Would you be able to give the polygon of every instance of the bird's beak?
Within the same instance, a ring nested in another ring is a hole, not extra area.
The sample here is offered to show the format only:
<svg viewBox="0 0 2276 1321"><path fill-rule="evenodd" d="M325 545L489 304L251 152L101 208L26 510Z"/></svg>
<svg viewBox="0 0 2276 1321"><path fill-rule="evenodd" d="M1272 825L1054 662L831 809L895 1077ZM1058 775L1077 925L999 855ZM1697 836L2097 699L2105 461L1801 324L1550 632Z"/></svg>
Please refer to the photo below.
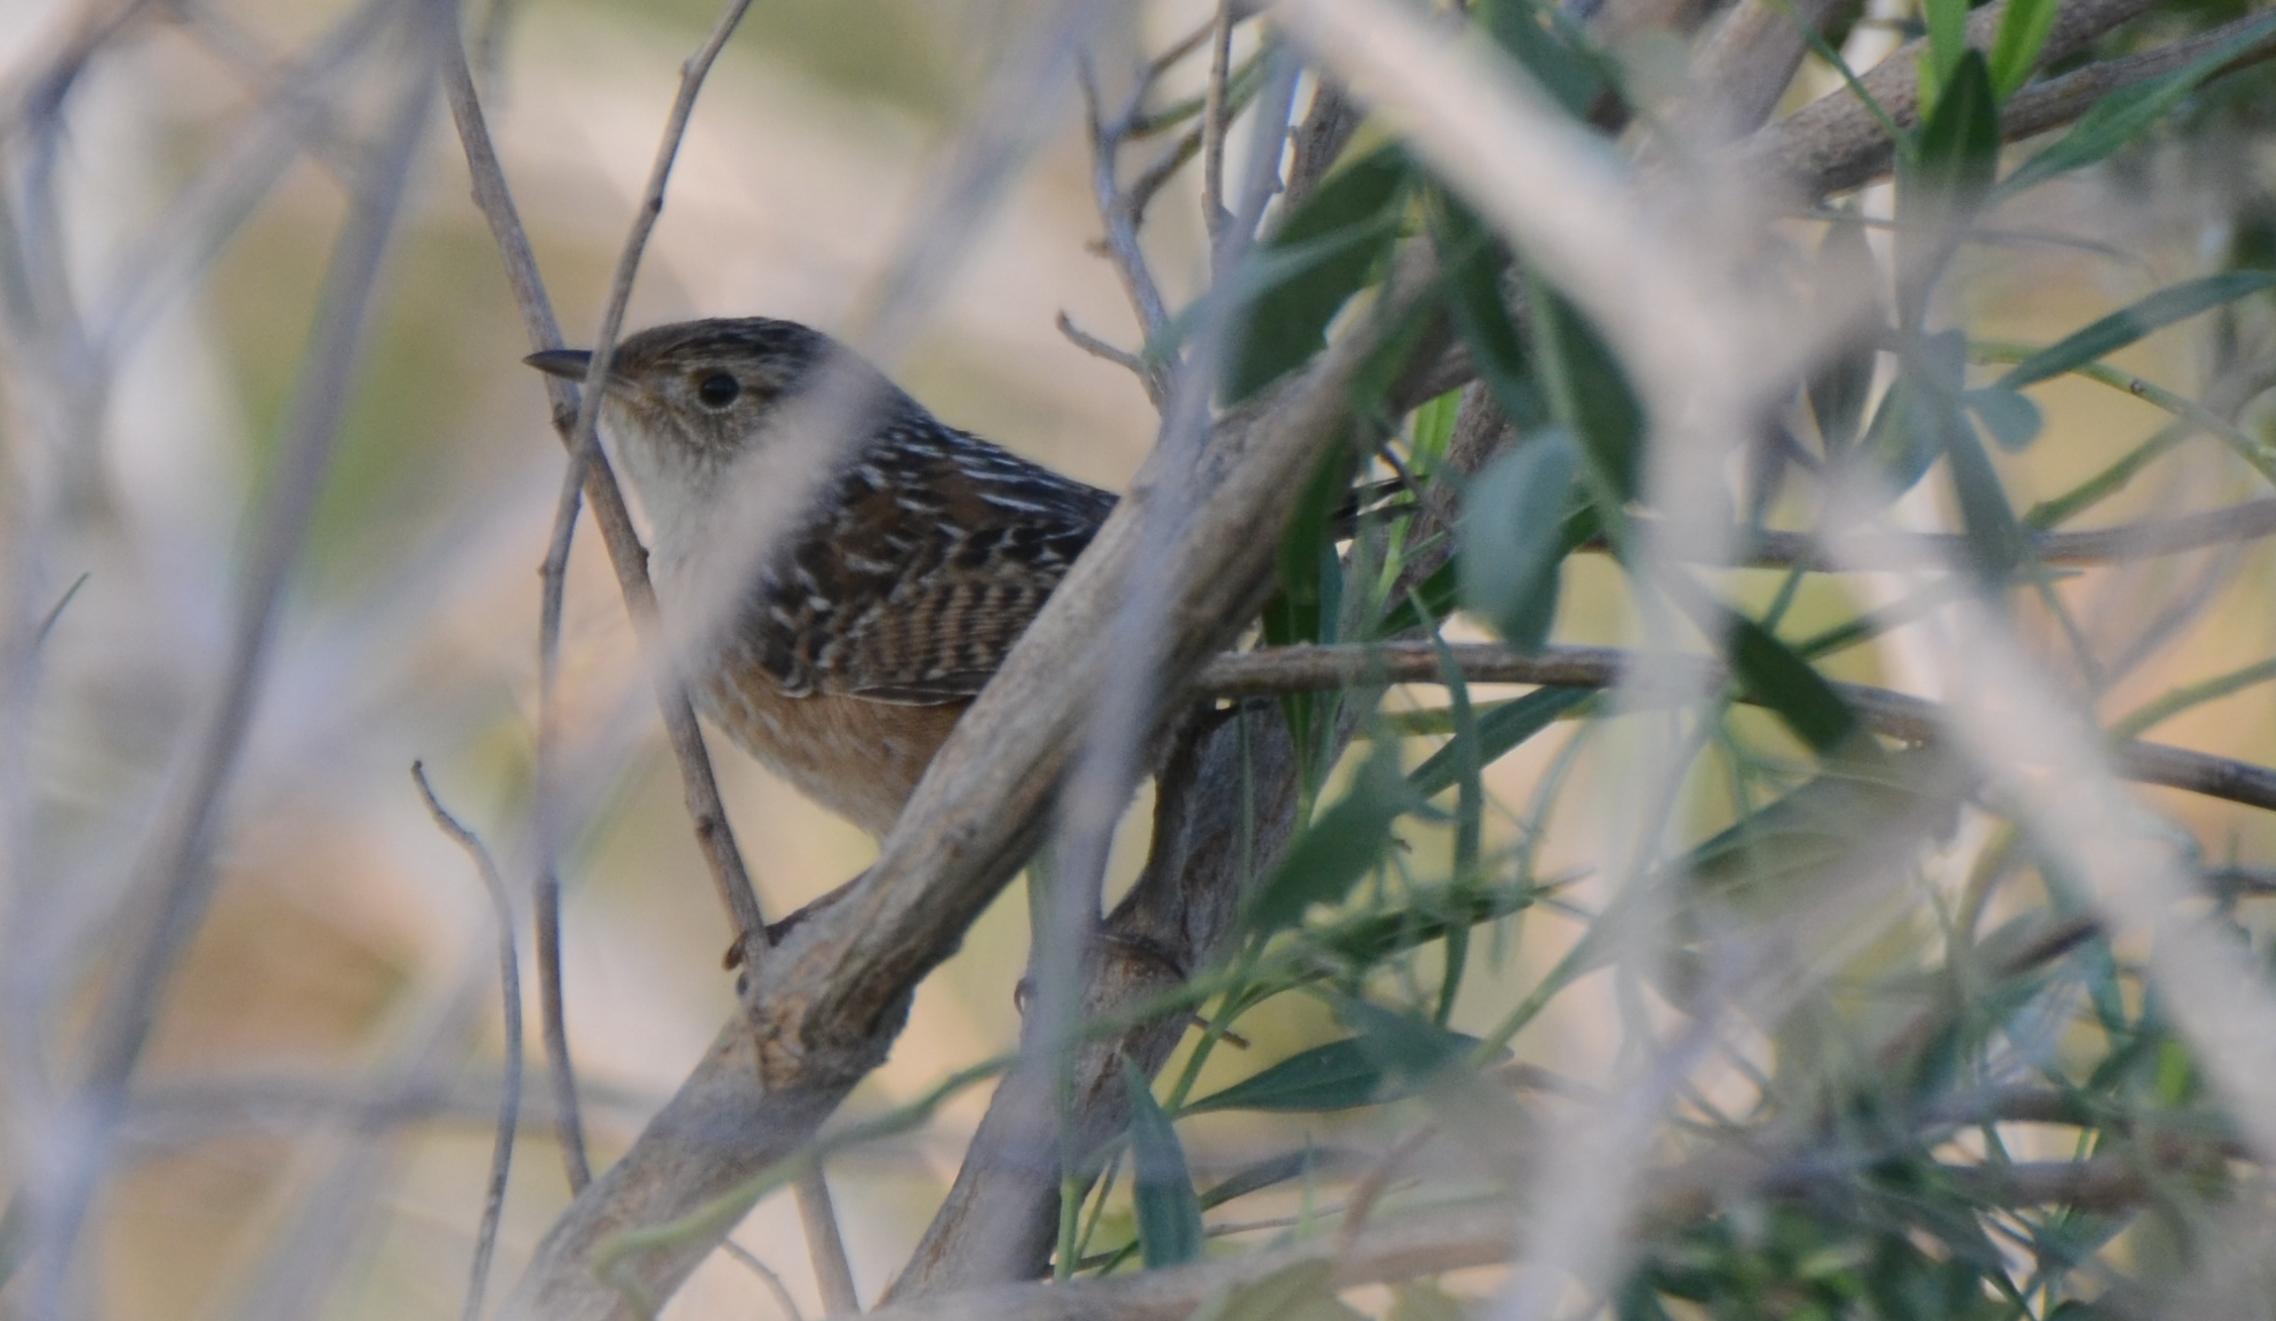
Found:
<svg viewBox="0 0 2276 1321"><path fill-rule="evenodd" d="M586 375L591 361L591 351L580 349L556 348L533 353L522 359L526 364L545 373L581 382Z"/></svg>

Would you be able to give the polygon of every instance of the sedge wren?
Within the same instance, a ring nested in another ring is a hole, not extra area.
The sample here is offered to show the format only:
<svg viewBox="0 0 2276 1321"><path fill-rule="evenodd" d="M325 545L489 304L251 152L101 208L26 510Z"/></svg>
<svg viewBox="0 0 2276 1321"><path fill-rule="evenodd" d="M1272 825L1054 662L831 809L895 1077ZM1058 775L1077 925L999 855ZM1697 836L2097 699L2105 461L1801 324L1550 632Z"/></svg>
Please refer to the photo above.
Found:
<svg viewBox="0 0 2276 1321"><path fill-rule="evenodd" d="M784 319L703 319L655 327L624 339L609 357L601 416L652 523L653 565L668 610L741 509L724 508L753 487L729 473L764 475L771 453L787 466L812 461L794 449L785 430L818 418L790 407L829 377L861 383L859 418L816 481L785 474L809 493L735 592L731 613L691 666L691 687L699 708L741 747L825 807L879 838L890 829L940 745L1111 511L1116 498L947 425L823 333ZM580 380L591 362L588 351L560 349L530 355L529 366Z"/></svg>

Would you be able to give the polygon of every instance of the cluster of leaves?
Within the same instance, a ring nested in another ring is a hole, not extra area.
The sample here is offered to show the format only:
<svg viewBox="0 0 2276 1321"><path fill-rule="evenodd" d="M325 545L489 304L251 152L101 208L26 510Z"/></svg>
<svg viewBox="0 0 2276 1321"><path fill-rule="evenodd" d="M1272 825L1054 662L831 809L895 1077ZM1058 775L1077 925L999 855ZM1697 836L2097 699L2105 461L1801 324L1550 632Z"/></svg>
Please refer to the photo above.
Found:
<svg viewBox="0 0 2276 1321"><path fill-rule="evenodd" d="M1457 395L1387 418L1379 404L1354 409L1351 446L1314 477L1305 513L1281 549L1267 642L1361 642L1439 630L1457 612L1523 649L1550 639L1566 564L1592 544L1608 548L1632 594L1665 604L1730 665L1732 691L1674 713L1688 759L1716 763L1733 796L1727 826L1685 849L1643 840L1632 878L1601 912L1582 911L1533 865L1562 788L1609 712L1586 690L1544 689L1502 703L1475 702L1449 662L1442 710L1398 715L1351 691L1284 700L1308 773L1307 824L1247 899L1237 953L1189 990L1211 1024L1162 1095L1132 1074L1133 1125L1059 1245L1064 1271L1169 1266L1203 1255L1207 1212L1265 1189L1347 1174L1348 1154L1305 1140L1202 1187L1180 1140L1189 1117L1237 1110L1298 1118L1373 1108L1398 1123L1478 1130L1481 1114L1507 1121L1514 1165L1526 1126L1511 1090L1511 1046L1555 997L1606 962L1610 935L1646 898L1673 911L1662 1000L1683 1007L1700 992L1683 952L1716 923L1821 901L1829 878L1866 867L1900 949L1812 968L1815 984L1757 1021L1773 1048L1753 1063L1755 1100L1735 1115L1692 1097L1664 1134L1670 1162L1733 1146L1784 1153L1773 1172L1653 1220L1608 1308L1626 1316L2046 1317L2096 1315L2093 1299L2155 1284L2163 1267L2113 1245L2186 1243L2231 1184L2224 1123L2146 984L2079 911L2069 880L2004 824L1957 904L1912 881L1967 804L1967 776L1939 750L1893 747L1870 735L1822 671L1828 658L1868 643L1932 599L1797 636L1788 617L1808 571L1793 569L1762 609L1742 608L1725 584L1653 577L1630 553L1651 424L1624 366L1589 320L1395 141L1351 158L1278 223L1240 288L1246 329L1223 377L1227 401L1246 399L1310 359L1383 277L1400 243L1434 244L1444 276L1384 354L1383 382L1413 354L1457 336L1516 439L1474 476L1446 467ZM1965 44L1966 0L1924 0L1923 121L1900 137L1888 304L1823 353L1764 443L1733 521L1758 527L1792 482L1862 474L1888 500L1938 476L1966 529L1969 573L1993 596L2024 592L2070 623L2033 538L2091 509L2187 436L2208 430L2276 481L2255 439L2193 401L2176 399L2173 423L2068 492L2019 511L2004 460L2047 440L2033 386L2076 373L2146 392L2103 360L2155 331L2266 295L2276 272L2232 267L2166 286L2047 345L2006 345L1974 338L1946 310L1954 262L1987 212L2063 175L2116 158L2171 122L2264 29L2254 28L2166 76L2113 93L2051 142L2012 158L2002 153L2001 112L2037 66L2054 0L2012 0L1989 52ZM1474 7L1482 33L1581 124L1619 122L1631 104L1614 66L1551 5L1492 0ZM1417 480L1461 482L1464 510L1451 563L1427 575L1407 572L1427 546L1388 524L1341 548L1332 514L1383 447ZM1342 1034L1198 1096L1204 1063L1243 1017L1292 995L1326 1003ZM1506 953L1525 914L1546 907L1579 920L1581 939L1512 1006L1479 1006L1462 995L1479 932ZM2018 1189L2006 1143L2019 1118L2066 1125L2079 1171L2134 1170L2126 1197ZM1211 1317L1350 1316L1321 1271L1304 1268L1216 1300ZM1570 731L1528 806L1505 810L1487 795L1485 768L1561 725ZM1863 219L1831 220L1798 279L1853 286L1875 260ZM1991 931L1979 930L1988 893L2029 870L2045 901ZM1419 1287L1400 1294L1399 1317L1462 1315L1447 1295ZM1131 1177L1128 1220L1107 1216L1125 1153ZM1424 836L1451 840L1442 867L1408 846ZM1364 724L1367 750L1345 759L1337 731ZM1740 695L1770 711L1777 727L1733 713ZM2070 627L2082 673L2103 672Z"/></svg>

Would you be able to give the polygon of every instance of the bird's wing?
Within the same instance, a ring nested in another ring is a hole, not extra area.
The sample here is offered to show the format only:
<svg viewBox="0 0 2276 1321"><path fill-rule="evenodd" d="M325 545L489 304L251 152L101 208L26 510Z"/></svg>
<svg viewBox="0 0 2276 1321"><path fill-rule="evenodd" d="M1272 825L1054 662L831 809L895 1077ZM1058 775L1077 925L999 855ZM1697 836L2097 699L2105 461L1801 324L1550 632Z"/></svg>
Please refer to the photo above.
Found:
<svg viewBox="0 0 2276 1321"><path fill-rule="evenodd" d="M849 475L830 519L804 540L771 593L757 639L770 670L793 692L822 691L899 704L931 705L969 700L984 686L1114 506L1114 496L937 425L931 430L893 438Z"/></svg>

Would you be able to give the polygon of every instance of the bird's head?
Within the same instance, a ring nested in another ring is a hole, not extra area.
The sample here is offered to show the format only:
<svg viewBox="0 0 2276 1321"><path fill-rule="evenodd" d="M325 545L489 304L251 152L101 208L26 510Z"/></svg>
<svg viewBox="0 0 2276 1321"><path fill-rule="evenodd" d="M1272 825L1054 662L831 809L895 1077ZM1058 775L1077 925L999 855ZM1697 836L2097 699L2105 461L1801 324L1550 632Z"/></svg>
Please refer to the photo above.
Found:
<svg viewBox="0 0 2276 1321"><path fill-rule="evenodd" d="M852 409L889 408L902 397L882 377L828 335L793 321L764 318L703 319L662 325L626 337L614 348L603 381L602 419L653 518L662 528L683 511L703 508L721 488L729 465L768 453L791 439L784 424L799 399L815 402L816 388L826 380L852 387L838 403ZM583 380L592 354L582 349L552 349L529 355L524 362L552 375ZM872 426L846 426L841 411L835 431L845 438L834 458L856 448ZM799 467L814 463L811 455L798 457Z"/></svg>

